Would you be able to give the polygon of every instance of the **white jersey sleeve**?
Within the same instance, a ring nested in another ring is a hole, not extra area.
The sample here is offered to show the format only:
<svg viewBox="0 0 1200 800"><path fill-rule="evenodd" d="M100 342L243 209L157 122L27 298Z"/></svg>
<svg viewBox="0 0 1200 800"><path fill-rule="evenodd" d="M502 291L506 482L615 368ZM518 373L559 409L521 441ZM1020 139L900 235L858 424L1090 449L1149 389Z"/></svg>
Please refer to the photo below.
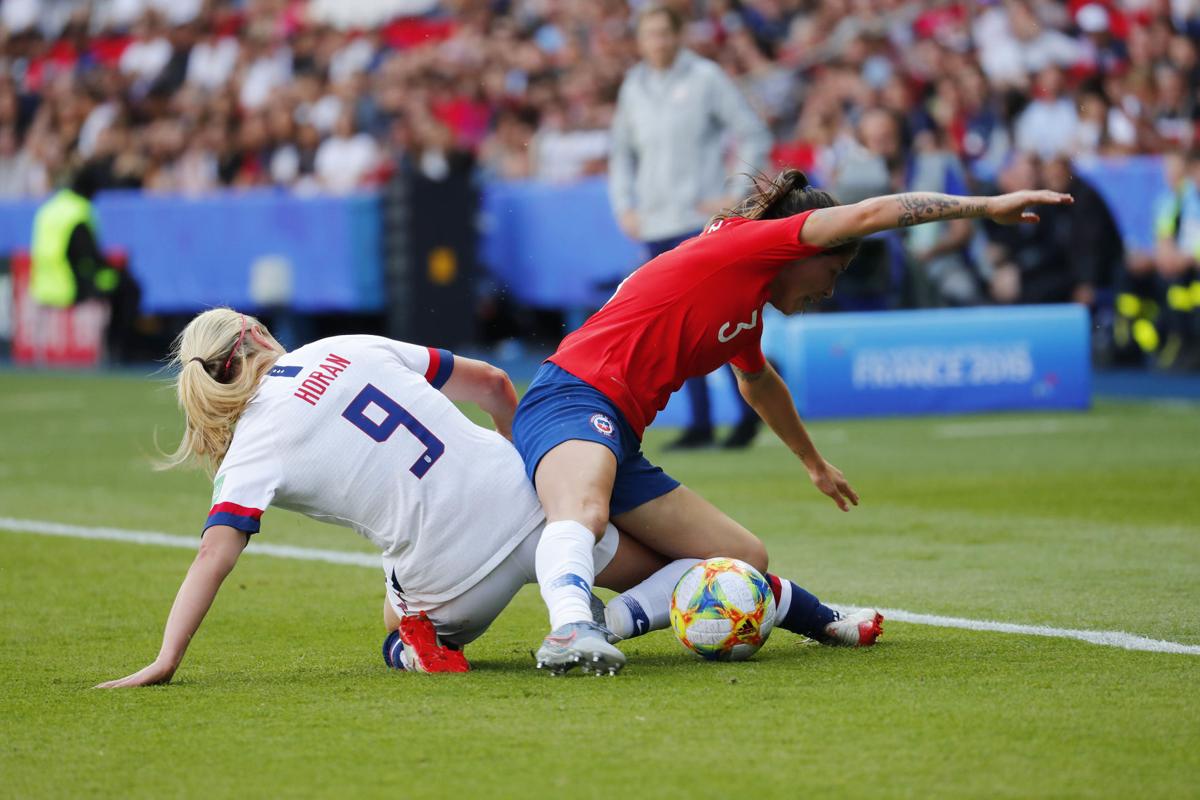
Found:
<svg viewBox="0 0 1200 800"><path fill-rule="evenodd" d="M245 432L239 427L233 442L214 479L212 505L204 529L217 525L227 525L250 534L258 533L262 515L272 501L282 478L282 474L271 429L267 426L247 426Z"/></svg>
<svg viewBox="0 0 1200 800"><path fill-rule="evenodd" d="M422 346L388 339L380 339L381 345L392 353L400 363L412 371L422 375L426 381L435 389L441 390L453 372L454 360L453 354L447 350Z"/></svg>

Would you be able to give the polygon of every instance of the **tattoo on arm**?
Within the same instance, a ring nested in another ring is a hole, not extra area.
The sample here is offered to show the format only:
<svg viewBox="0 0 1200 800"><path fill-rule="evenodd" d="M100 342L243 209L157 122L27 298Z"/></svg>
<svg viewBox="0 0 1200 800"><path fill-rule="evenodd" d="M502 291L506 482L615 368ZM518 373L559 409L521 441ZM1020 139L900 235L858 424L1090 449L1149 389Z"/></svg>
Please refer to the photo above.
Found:
<svg viewBox="0 0 1200 800"><path fill-rule="evenodd" d="M752 383L758 381L765 375L767 371L766 367L754 373L748 373L731 364L729 365L739 380L748 383Z"/></svg>
<svg viewBox="0 0 1200 800"><path fill-rule="evenodd" d="M930 193L906 193L895 196L901 210L897 223L899 227L908 227L933 221L956 218L971 218L983 215L984 207L983 203L965 203L966 198Z"/></svg>

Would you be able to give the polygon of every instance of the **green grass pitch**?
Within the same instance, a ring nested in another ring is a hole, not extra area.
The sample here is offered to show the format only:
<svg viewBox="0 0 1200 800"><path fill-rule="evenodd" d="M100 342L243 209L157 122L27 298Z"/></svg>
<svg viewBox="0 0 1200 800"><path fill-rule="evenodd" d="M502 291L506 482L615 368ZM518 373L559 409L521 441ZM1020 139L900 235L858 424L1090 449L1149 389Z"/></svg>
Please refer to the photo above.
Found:
<svg viewBox="0 0 1200 800"><path fill-rule="evenodd" d="M231 576L170 687L94 692L92 684L129 673L154 657L169 604L192 556L185 550L0 531L0 797L168 796L589 797L1200 797L1200 657L1113 649L1074 641L888 622L880 646L863 652L822 648L780 631L751 663L715 665L699 662L664 631L626 645L631 665L617 679L551 678L533 671L530 652L545 630L544 608L530 587L468 653L475 671L463 677L390 673L381 662L381 578L374 570L246 555ZM774 567L830 601L972 618L1132 633L1200 645L1200 414L1197 406L1102 403L1083 415L1008 415L822 423L812 426L819 446L859 489L864 504L844 515L810 486L796 462L766 436L749 452L662 455L663 433L648 437L650 457L763 536ZM210 491L201 473L152 473L154 428L171 445L179 428L170 394L145 378L0 374L0 516L193 535L204 518ZM263 541L369 552L354 534L275 509L265 516Z"/></svg>

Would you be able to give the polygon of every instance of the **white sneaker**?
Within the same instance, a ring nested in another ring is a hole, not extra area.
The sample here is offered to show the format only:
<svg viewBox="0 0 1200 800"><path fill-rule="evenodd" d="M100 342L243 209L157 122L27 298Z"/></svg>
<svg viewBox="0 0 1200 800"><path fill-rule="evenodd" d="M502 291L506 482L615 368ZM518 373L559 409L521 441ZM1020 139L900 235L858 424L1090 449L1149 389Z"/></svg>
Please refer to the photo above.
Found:
<svg viewBox="0 0 1200 800"><path fill-rule="evenodd" d="M853 613L842 616L827 625L824 632L830 637L825 643L835 645L858 647L871 647L883 632L882 623L884 619L883 615L873 608L865 608Z"/></svg>

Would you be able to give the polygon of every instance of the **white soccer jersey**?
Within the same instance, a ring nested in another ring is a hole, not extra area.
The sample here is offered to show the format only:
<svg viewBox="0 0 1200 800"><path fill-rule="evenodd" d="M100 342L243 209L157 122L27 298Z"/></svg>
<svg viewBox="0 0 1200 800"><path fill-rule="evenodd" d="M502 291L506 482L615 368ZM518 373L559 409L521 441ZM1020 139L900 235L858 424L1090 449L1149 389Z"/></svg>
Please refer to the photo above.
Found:
<svg viewBox="0 0 1200 800"><path fill-rule="evenodd" d="M438 389L450 378L454 362L451 353L373 336L355 335L323 339L281 356L240 418L229 450L215 477L213 503L205 528L222 523L255 534L263 511L273 504L320 520L352 528L377 545L395 569L394 580L405 599L428 605L458 595L483 578L544 518L517 451L501 435L473 424Z"/></svg>

